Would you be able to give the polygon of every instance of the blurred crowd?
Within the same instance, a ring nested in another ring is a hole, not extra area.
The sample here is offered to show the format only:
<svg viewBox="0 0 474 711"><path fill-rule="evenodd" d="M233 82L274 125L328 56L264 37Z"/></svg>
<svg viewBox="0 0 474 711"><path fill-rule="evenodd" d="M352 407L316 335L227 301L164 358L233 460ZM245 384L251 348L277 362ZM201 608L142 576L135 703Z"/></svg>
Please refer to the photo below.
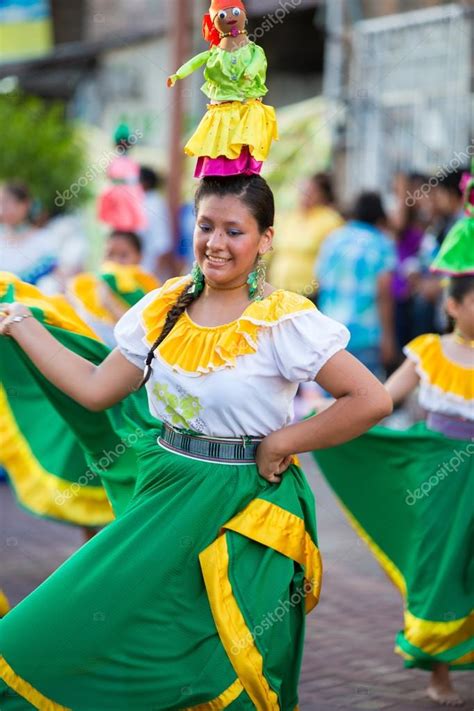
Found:
<svg viewBox="0 0 474 711"><path fill-rule="evenodd" d="M47 293L64 292L68 278L85 268L89 260L89 248L85 216L80 214L60 214L52 217L37 212L34 197L25 183L11 180L0 188L0 239L1 269L12 272L24 281L38 286ZM146 217L140 230L109 224L105 236L104 258L124 265L139 264L152 273L167 273L175 269L171 225L166 200L163 194L164 180L155 170L145 166L140 169L141 202ZM117 247L110 253L109 241L113 236ZM123 249L118 248L120 236Z"/></svg>
<svg viewBox="0 0 474 711"><path fill-rule="evenodd" d="M350 351L382 380L402 362L404 346L417 335L429 332L444 332L447 326L442 303L442 284L439 278L429 272L429 266L453 224L463 216L462 171L456 171L433 183L429 176L414 173L394 175L392 193L386 197L376 192L362 192L348 209L337 197L337 188L331 175L322 172L300 182L298 203L291 212L279 215L273 249L270 256L268 280L276 287L298 292L313 300L323 312L348 326L351 332ZM151 167L134 165L125 150L109 171L110 187L105 197L99 198L97 214L107 232L102 256L104 261L125 265L138 265L161 280L189 270L192 261L193 207L186 203L181 209L179 241L174 240L165 196L166 186L162 176ZM85 223L80 215L47 216L38 209L27 185L14 181L3 185L0 191L0 236L1 270L12 272L26 282L37 285L47 293L66 292L69 279L86 268L88 257ZM130 210L116 210L116 199L122 208L129 200ZM121 219L108 221L107 211Z"/></svg>
<svg viewBox="0 0 474 711"><path fill-rule="evenodd" d="M269 281L276 287L294 290L312 299L324 313L344 323L351 331L350 351L381 379L387 376L403 361L403 347L418 335L429 332L444 332L447 326L442 303L442 284L440 278L429 272L429 267L450 229L463 215L462 170L450 174L435 184L426 176L415 173L394 175L391 196L384 196L376 192L362 192L349 208L338 203L331 175L321 173L301 183L299 203L291 214L283 216L277 228L270 264Z"/></svg>

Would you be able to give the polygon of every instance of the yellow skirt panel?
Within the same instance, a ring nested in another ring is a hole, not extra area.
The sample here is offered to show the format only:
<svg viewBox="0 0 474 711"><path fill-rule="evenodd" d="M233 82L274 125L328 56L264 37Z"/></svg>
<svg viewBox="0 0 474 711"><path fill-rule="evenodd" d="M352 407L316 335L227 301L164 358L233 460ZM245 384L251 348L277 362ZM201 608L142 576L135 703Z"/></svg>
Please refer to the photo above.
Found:
<svg viewBox="0 0 474 711"><path fill-rule="evenodd" d="M216 158L220 156L224 156L229 159L237 159L240 155L244 146L248 146L251 154L256 161L266 161L273 140L278 140L278 132L276 116L274 108L265 105L260 101L255 99L244 103L236 101L219 104L210 104L206 113L194 134L185 146L185 153L190 156Z"/></svg>

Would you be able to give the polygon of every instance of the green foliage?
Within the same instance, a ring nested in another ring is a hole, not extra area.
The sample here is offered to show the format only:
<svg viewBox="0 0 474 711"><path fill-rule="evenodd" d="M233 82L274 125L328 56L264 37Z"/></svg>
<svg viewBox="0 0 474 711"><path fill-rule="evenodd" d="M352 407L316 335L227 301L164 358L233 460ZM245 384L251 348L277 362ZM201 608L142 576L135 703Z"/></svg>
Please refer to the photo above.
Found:
<svg viewBox="0 0 474 711"><path fill-rule="evenodd" d="M54 203L58 193L62 194L83 175L86 169L86 150L72 123L65 118L65 107L61 102L47 103L38 97L28 96L17 92L0 96L1 149L0 154L0 181L19 179L27 184L34 198L39 200L43 209L51 213L56 213L77 207L91 196L87 188L80 190L76 198L66 202L58 201L61 209Z"/></svg>

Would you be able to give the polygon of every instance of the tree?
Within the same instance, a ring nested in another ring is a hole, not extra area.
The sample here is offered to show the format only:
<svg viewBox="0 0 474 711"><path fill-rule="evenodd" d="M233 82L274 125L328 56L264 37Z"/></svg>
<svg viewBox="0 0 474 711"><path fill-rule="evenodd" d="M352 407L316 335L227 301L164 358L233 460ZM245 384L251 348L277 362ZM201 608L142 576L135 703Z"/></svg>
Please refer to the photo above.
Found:
<svg viewBox="0 0 474 711"><path fill-rule="evenodd" d="M48 103L37 97L24 95L18 91L10 94L0 95L0 123L2 127L0 157L0 182L17 179L27 184L34 198L40 201L41 209L53 215L76 207L91 196L86 185L72 197L70 189L86 171L86 151L85 146L73 124L65 118L65 108L62 102ZM65 200L58 199L58 194L62 195L69 190L69 198Z"/></svg>

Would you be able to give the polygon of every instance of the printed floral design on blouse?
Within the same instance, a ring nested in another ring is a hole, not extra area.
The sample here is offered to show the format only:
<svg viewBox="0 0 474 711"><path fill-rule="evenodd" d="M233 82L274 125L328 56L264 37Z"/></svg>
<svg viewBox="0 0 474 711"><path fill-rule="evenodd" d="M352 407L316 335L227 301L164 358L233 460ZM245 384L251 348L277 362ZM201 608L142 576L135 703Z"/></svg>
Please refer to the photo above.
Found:
<svg viewBox="0 0 474 711"><path fill-rule="evenodd" d="M181 396L170 392L167 384L157 382L153 388L153 393L162 403L165 407L165 411L172 425L182 427L189 428L191 423L200 413L203 408L198 398L191 396Z"/></svg>

